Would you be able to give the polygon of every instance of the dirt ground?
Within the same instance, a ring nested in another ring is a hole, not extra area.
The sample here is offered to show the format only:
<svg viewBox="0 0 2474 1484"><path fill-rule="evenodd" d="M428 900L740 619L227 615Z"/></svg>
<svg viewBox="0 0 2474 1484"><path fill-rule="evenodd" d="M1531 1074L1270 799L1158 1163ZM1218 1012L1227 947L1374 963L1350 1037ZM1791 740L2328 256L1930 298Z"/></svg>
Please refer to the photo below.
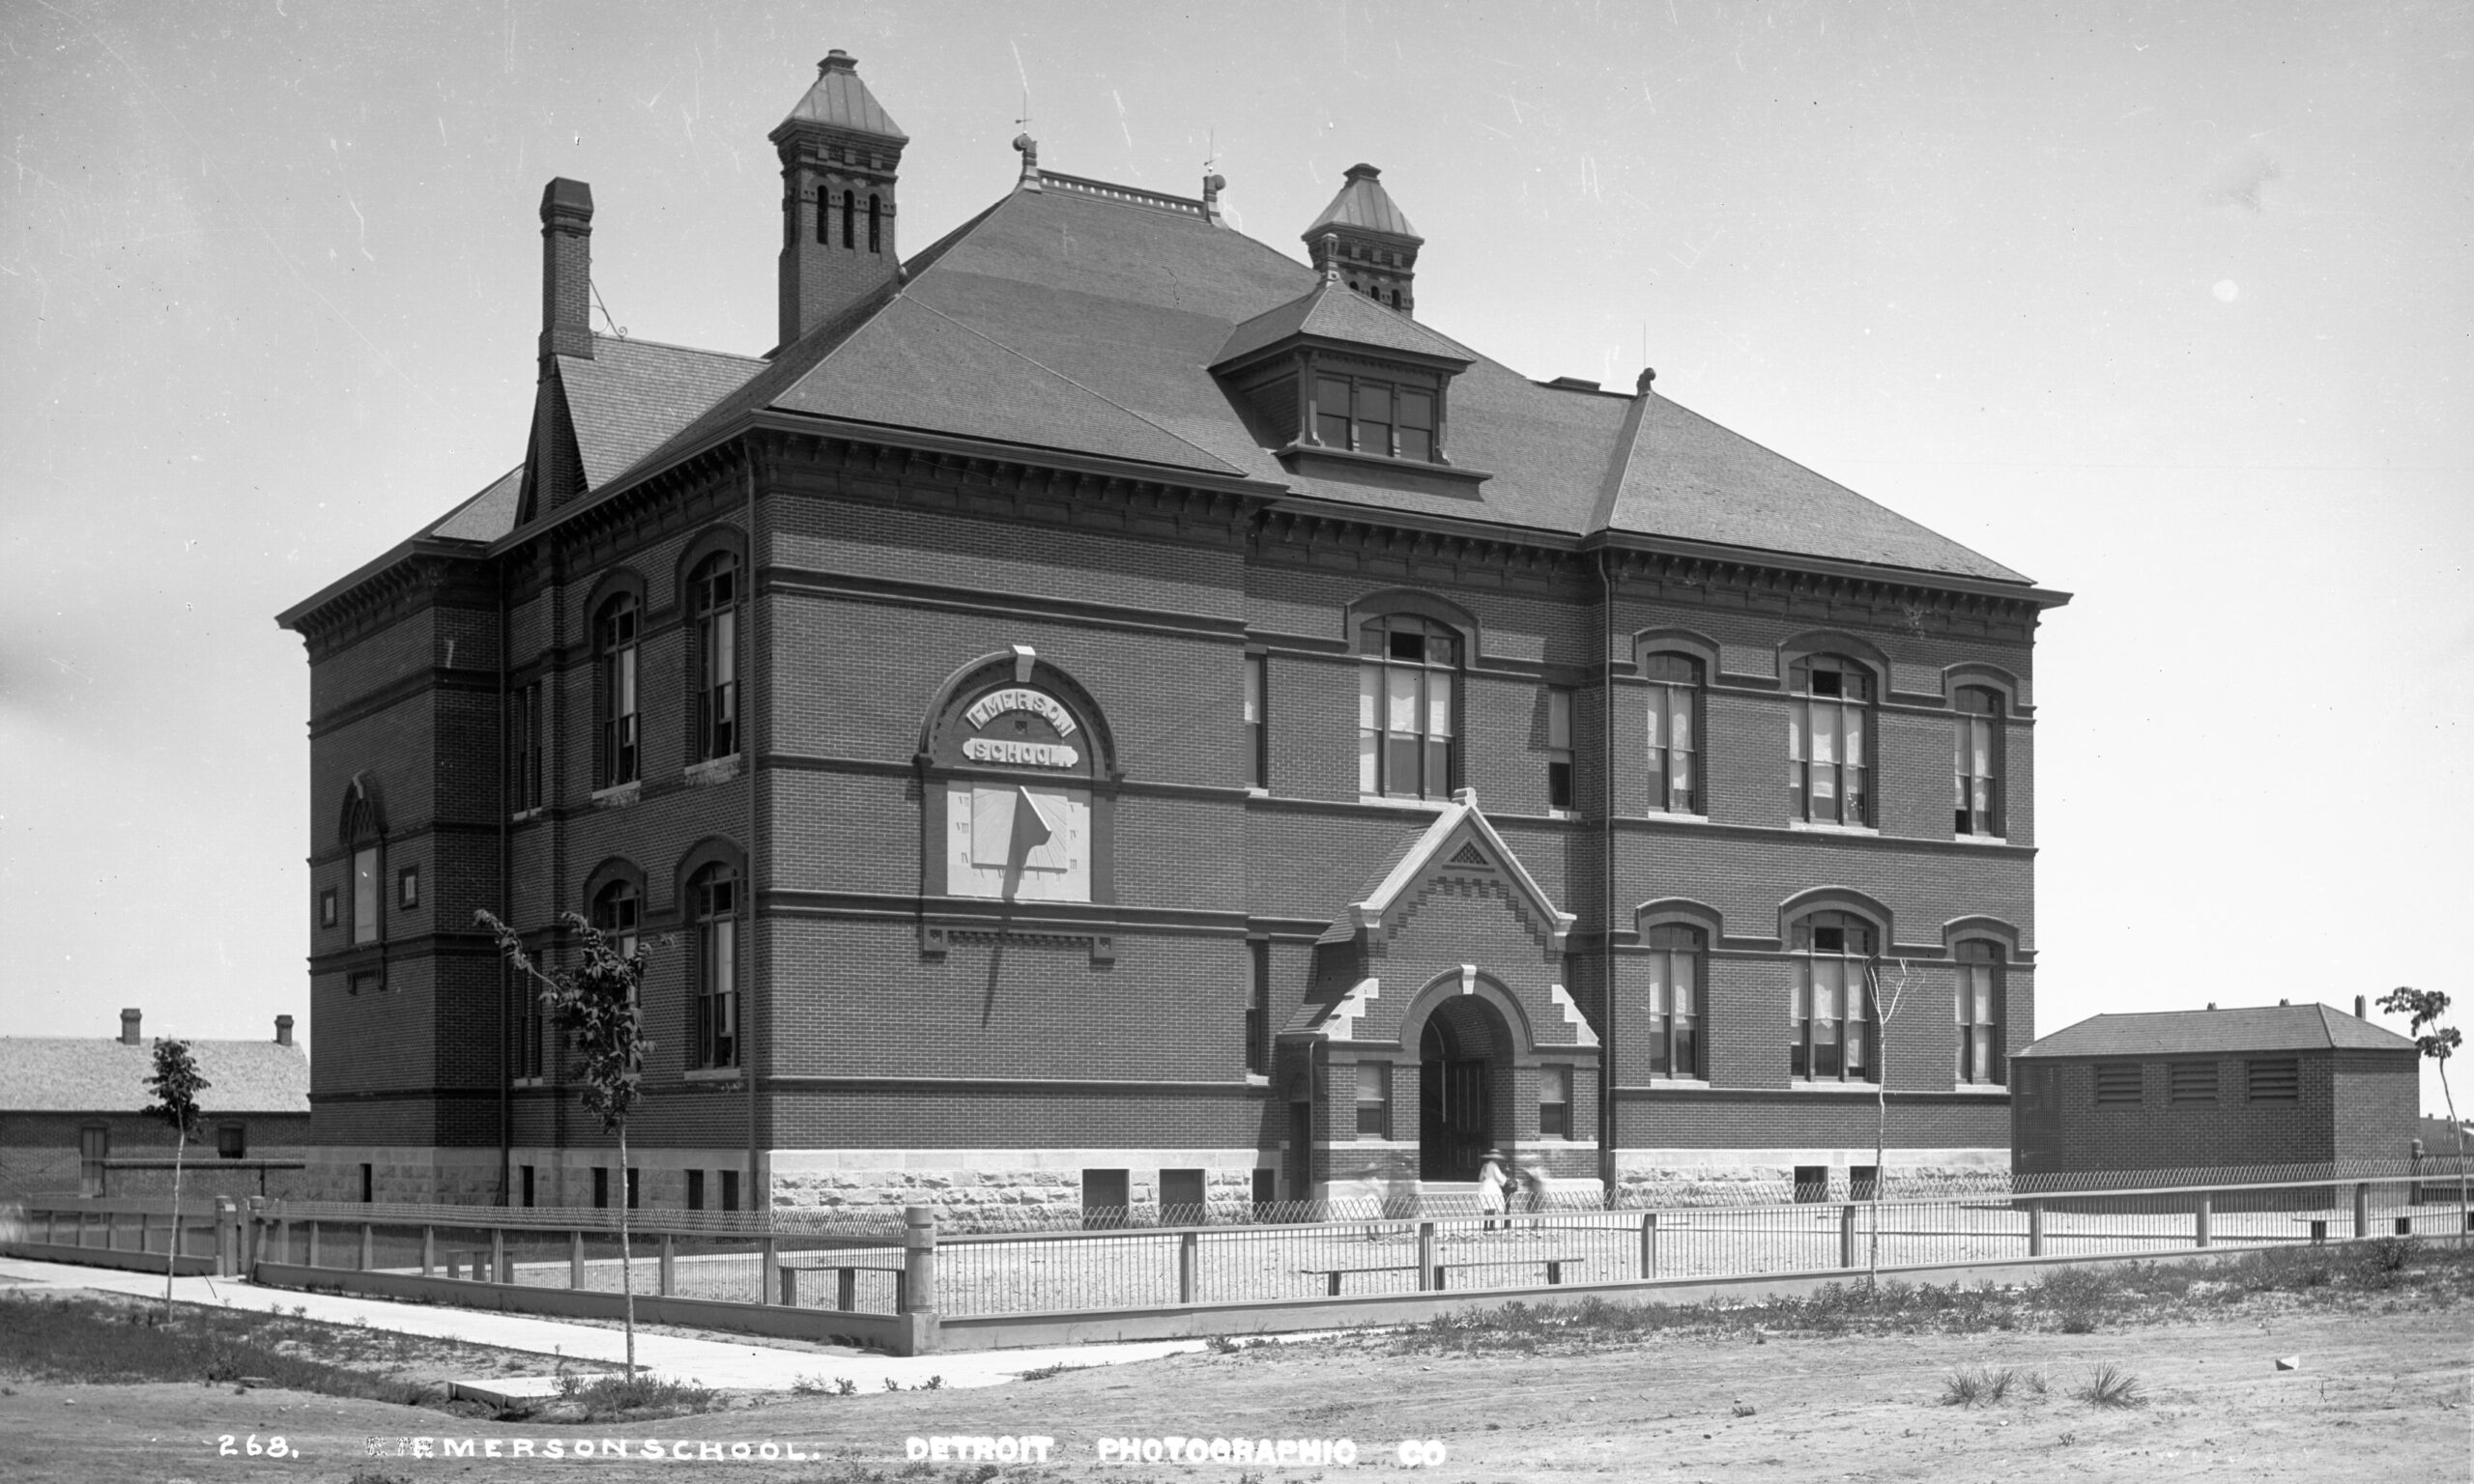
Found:
<svg viewBox="0 0 2474 1484"><path fill-rule="evenodd" d="M2093 1333L1745 1341L1676 1338L1573 1356L1397 1356L1383 1335L1118 1366L972 1391L738 1399L727 1413L606 1429L471 1421L429 1411L261 1389L245 1395L194 1385L65 1386L10 1382L0 1396L0 1477L82 1484L281 1479L303 1484L559 1479L960 1480L1335 1479L1366 1472L1473 1480L1979 1480L2377 1479L2386 1484L2474 1478L2473 1318L2462 1312L2335 1315L2290 1313ZM1353 1439L1356 1468L1102 1463L1100 1439L1190 1437ZM1046 1467L909 1460L907 1439L954 1435L1054 1438ZM1968 1410L1939 1404L1946 1378L1961 1365L2044 1373L2044 1397L2018 1386L2003 1404ZM2067 1394L2096 1365L2136 1374L2148 1405L2101 1410ZM646 1441L719 1443L725 1457L694 1467L641 1456ZM1445 1462L1406 1470L1396 1460L1401 1441L1440 1441ZM413 1438L475 1443L474 1458L412 1455ZM732 1461L738 1443L800 1453L800 1459ZM247 1456L251 1437L262 1447L280 1435L288 1457ZM601 1457L604 1438L628 1445L623 1457ZM2274 1370L2283 1356L2300 1356L2299 1371ZM580 1439L596 1456L571 1457Z"/></svg>

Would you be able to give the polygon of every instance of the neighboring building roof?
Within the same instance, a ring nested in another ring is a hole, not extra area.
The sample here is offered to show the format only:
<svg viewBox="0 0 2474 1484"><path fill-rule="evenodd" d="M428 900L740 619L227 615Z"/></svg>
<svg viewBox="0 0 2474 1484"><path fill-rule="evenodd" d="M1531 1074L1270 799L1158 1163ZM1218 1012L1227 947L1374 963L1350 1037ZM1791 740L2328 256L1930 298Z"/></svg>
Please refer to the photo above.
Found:
<svg viewBox="0 0 2474 1484"><path fill-rule="evenodd" d="M0 1112L138 1113L155 1100L145 1085L154 1069L153 1042L126 1043L115 1038L0 1037ZM192 1040L187 1042L209 1087L199 1096L200 1108L209 1116L259 1113L308 1113L309 1065L302 1047L267 1041Z"/></svg>
<svg viewBox="0 0 2474 1484"><path fill-rule="evenodd" d="M2025 1057L2136 1057L2312 1050L2335 1048L2414 1052L2414 1042L2323 1004L2096 1015L2044 1037L2014 1055Z"/></svg>
<svg viewBox="0 0 2474 1484"><path fill-rule="evenodd" d="M1378 168L1362 162L1345 171L1346 184L1302 236L1310 241L1328 227L1344 226L1355 227L1424 242L1379 182Z"/></svg>

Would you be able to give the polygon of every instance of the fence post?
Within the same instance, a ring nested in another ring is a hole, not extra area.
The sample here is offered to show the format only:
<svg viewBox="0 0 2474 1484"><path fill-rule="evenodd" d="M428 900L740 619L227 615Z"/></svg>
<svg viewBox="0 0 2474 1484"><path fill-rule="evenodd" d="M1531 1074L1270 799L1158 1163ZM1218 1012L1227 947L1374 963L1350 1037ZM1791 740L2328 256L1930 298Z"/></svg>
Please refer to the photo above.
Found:
<svg viewBox="0 0 2474 1484"><path fill-rule="evenodd" d="M424 1225L421 1232L420 1264L421 1276L427 1277L432 1275L436 1260L436 1230L434 1225Z"/></svg>
<svg viewBox="0 0 2474 1484"><path fill-rule="evenodd" d="M1181 1234L1178 1252L1179 1302L1186 1304L1196 1302L1199 1233L1190 1230Z"/></svg>
<svg viewBox="0 0 2474 1484"><path fill-rule="evenodd" d="M905 1207L905 1261L900 1297L900 1312L925 1316L935 1310L936 1226L934 1212L923 1206Z"/></svg>
<svg viewBox="0 0 2474 1484"><path fill-rule="evenodd" d="M782 1264L775 1268L778 1277L778 1302L786 1307L796 1307L799 1301L797 1288L798 1270L793 1265Z"/></svg>
<svg viewBox="0 0 2474 1484"><path fill-rule="evenodd" d="M237 1205L230 1197L217 1197L216 1205L216 1272L218 1276L230 1277L238 1274L241 1269L241 1242Z"/></svg>
<svg viewBox="0 0 2474 1484"><path fill-rule="evenodd" d="M838 1270L837 1302L836 1306L839 1311L849 1313L856 1310L856 1268L843 1267Z"/></svg>
<svg viewBox="0 0 2474 1484"><path fill-rule="evenodd" d="M2042 1201L2030 1201L2028 1206L2028 1256L2040 1257L2046 1254L2045 1207Z"/></svg>
<svg viewBox="0 0 2474 1484"><path fill-rule="evenodd" d="M585 1235L582 1229L575 1229L570 1231L570 1290L581 1290L585 1288Z"/></svg>
<svg viewBox="0 0 2474 1484"><path fill-rule="evenodd" d="M374 1269L374 1224L364 1221L360 1224L360 1237L359 1270L365 1272Z"/></svg>
<svg viewBox="0 0 2474 1484"><path fill-rule="evenodd" d="M490 1237L490 1257L492 1280L501 1284L513 1284L512 1263L506 1252L504 1228L492 1227Z"/></svg>
<svg viewBox="0 0 2474 1484"><path fill-rule="evenodd" d="M1417 1246L1418 1256L1417 1290L1421 1292L1431 1291L1440 1286L1435 1280L1439 1276L1435 1260L1436 1236L1434 1220L1425 1219L1419 1222L1417 1230Z"/></svg>
<svg viewBox="0 0 2474 1484"><path fill-rule="evenodd" d="M1851 1203L1842 1206L1839 1238L1839 1268L1850 1269L1856 1267L1856 1206Z"/></svg>
<svg viewBox="0 0 2474 1484"><path fill-rule="evenodd" d="M321 1222L313 1218L307 1224L307 1266L313 1270L321 1267L322 1251L322 1241Z"/></svg>
<svg viewBox="0 0 2474 1484"><path fill-rule="evenodd" d="M2200 1248L2208 1248L2212 1246L2210 1224L2211 1198L2208 1193L2203 1192L2195 1199L2195 1232L2196 1245Z"/></svg>
<svg viewBox="0 0 2474 1484"><path fill-rule="evenodd" d="M1655 1278L1657 1273L1657 1216L1655 1212L1648 1212L1643 1214L1639 1240L1640 1277L1645 1280Z"/></svg>
<svg viewBox="0 0 2474 1484"><path fill-rule="evenodd" d="M2357 1183L2353 1188L2353 1226L2355 1239L2369 1238L2371 1225L2370 1207L2370 1186L2368 1183Z"/></svg>
<svg viewBox="0 0 2474 1484"><path fill-rule="evenodd" d="M277 1262L289 1265L295 1261L291 1239L291 1224L289 1216L277 1218L276 1227Z"/></svg>
<svg viewBox="0 0 2474 1484"><path fill-rule="evenodd" d="M105 1213L105 1239L104 1246L106 1250L116 1250L118 1246L118 1235L120 1228L120 1213L116 1211ZM141 1228L141 1241L145 1235Z"/></svg>
<svg viewBox="0 0 2474 1484"><path fill-rule="evenodd" d="M762 1303L770 1302L774 1282L769 1276L778 1268L778 1247L775 1238L768 1232L761 1241L757 1302Z"/></svg>
<svg viewBox="0 0 2474 1484"><path fill-rule="evenodd" d="M675 1235L665 1232L660 1237L658 1274L659 1296L670 1297L675 1293Z"/></svg>

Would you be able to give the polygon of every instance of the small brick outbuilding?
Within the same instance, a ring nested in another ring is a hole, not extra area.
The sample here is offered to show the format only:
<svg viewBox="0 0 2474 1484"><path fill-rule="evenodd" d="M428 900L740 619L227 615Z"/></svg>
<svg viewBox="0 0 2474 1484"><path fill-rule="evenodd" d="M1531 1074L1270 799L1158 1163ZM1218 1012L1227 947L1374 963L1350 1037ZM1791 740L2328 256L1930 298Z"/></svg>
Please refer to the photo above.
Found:
<svg viewBox="0 0 2474 1484"><path fill-rule="evenodd" d="M2323 1004L2095 1015L2034 1042L2013 1057L2013 1169L2020 1176L2109 1171L2310 1165L2409 1158L2419 1101L2418 1053L2411 1041Z"/></svg>

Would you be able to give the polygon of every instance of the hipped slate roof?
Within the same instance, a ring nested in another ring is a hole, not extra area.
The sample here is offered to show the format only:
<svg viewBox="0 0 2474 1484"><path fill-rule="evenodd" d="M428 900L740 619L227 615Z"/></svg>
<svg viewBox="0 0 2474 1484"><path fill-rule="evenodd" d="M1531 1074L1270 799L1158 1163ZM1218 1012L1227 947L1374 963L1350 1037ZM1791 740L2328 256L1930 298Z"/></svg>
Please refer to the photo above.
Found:
<svg viewBox="0 0 2474 1484"><path fill-rule="evenodd" d="M1309 268L1193 211L1116 200L1051 182L1050 189L1014 191L910 261L907 279L762 360L596 335L592 359L559 359L590 494L636 480L759 419L811 416L1128 462L1262 487L1270 495L1580 538L1599 529L2007 584L2028 579L1672 402L1539 385L1467 349L1425 324L1328 284ZM1322 334L1471 361L1450 384L1448 451L1454 467L1491 473L1482 484L1426 476L1407 463L1361 477L1292 471L1255 439L1210 366L1292 332ZM512 532L513 494L496 483L427 534L488 541Z"/></svg>
<svg viewBox="0 0 2474 1484"><path fill-rule="evenodd" d="M855 60L837 49L820 64L820 76L785 121L785 125L808 123L906 142L908 136L899 128L855 71Z"/></svg>
<svg viewBox="0 0 2474 1484"><path fill-rule="evenodd" d="M113 1038L0 1037L0 1112L138 1113L155 1100L145 1085L154 1069L152 1042L131 1045ZM191 1040L187 1043L209 1088L199 1096L199 1105L206 1116L309 1112L309 1067L302 1047L267 1041Z"/></svg>
<svg viewBox="0 0 2474 1484"><path fill-rule="evenodd" d="M1310 241L1328 226L1351 226L1424 242L1378 181L1379 169L1362 162L1346 171L1346 183L1334 199L1302 235Z"/></svg>
<svg viewBox="0 0 2474 1484"><path fill-rule="evenodd" d="M2322 1004L2306 1005L2095 1015L2034 1042L2016 1055L2029 1057L2158 1057L2341 1049L2414 1052L2413 1041Z"/></svg>

